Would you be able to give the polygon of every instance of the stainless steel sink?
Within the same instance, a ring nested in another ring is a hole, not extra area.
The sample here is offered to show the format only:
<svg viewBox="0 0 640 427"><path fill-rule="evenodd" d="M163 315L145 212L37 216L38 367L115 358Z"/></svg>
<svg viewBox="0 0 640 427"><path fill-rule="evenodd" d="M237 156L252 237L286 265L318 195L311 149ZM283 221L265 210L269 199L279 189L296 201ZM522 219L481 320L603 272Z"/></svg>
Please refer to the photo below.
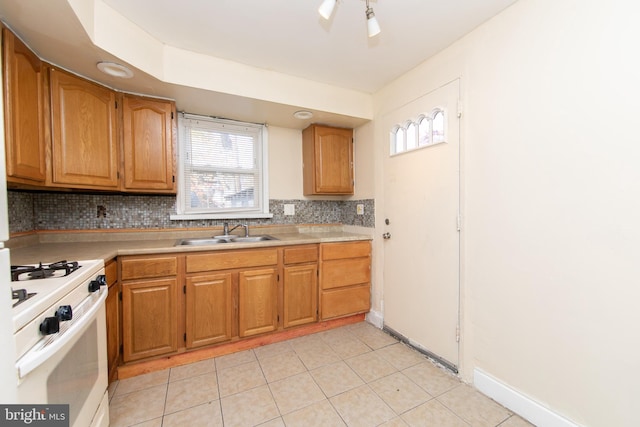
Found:
<svg viewBox="0 0 640 427"><path fill-rule="evenodd" d="M227 241L223 239L211 238L190 238L188 239L182 239L177 242L175 246L184 245L211 245L223 243L226 243Z"/></svg>
<svg viewBox="0 0 640 427"><path fill-rule="evenodd" d="M222 244L229 243L249 243L273 240L278 240L277 238L267 235L261 235L242 237L240 236L231 235L227 236L219 236L204 238L191 238L179 240L175 245L176 246L188 245L193 246L201 246Z"/></svg>
<svg viewBox="0 0 640 427"><path fill-rule="evenodd" d="M274 240L278 240L277 238L267 235L258 235L258 236L236 237L232 238L231 241L232 243L251 242L256 242Z"/></svg>

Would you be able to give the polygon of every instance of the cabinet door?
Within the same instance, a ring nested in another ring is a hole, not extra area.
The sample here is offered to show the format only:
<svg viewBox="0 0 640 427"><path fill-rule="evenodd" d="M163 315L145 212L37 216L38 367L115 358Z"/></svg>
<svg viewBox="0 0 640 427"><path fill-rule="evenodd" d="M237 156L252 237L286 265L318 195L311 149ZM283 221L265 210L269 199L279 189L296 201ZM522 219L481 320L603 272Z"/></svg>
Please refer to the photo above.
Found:
<svg viewBox="0 0 640 427"><path fill-rule="evenodd" d="M303 131L303 165L304 195L323 194L353 194L354 190L353 171L353 130L313 125Z"/></svg>
<svg viewBox="0 0 640 427"><path fill-rule="evenodd" d="M186 347L190 348L202 346L230 340L232 333L232 273L223 273L191 277L186 278Z"/></svg>
<svg viewBox="0 0 640 427"><path fill-rule="evenodd" d="M244 337L259 334L276 330L277 326L277 272L275 268L257 270L241 271L238 278L239 290L239 336Z"/></svg>
<svg viewBox="0 0 640 427"><path fill-rule="evenodd" d="M317 300L318 296L317 281L317 264L308 264L306 265L289 266L284 268L284 280L283 284L284 294L284 315L283 324L284 328L315 322L317 319Z"/></svg>
<svg viewBox="0 0 640 427"><path fill-rule="evenodd" d="M46 178L45 171L44 97L43 80L43 65L39 58L8 30L3 28L4 76L5 106L4 110L5 120L5 138L7 175L8 181L43 184Z"/></svg>
<svg viewBox="0 0 640 427"><path fill-rule="evenodd" d="M174 352L178 349L177 329L178 313L178 287L176 278L124 283L122 287L123 299L123 358L125 362Z"/></svg>
<svg viewBox="0 0 640 427"><path fill-rule="evenodd" d="M125 95L123 102L124 162L124 189L130 190L150 191L168 193L175 193L173 134L174 106L173 102L136 97Z"/></svg>
<svg viewBox="0 0 640 427"><path fill-rule="evenodd" d="M113 189L118 188L118 159L116 125L115 93L107 88L92 83L61 71L51 69L52 147L52 184L80 188Z"/></svg>

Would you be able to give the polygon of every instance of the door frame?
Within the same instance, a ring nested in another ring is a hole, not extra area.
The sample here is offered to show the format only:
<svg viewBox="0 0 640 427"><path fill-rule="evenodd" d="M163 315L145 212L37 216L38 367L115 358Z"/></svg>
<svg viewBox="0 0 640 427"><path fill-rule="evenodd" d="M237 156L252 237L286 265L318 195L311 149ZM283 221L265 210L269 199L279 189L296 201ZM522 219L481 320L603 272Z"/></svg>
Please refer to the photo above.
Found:
<svg viewBox="0 0 640 427"><path fill-rule="evenodd" d="M378 152L379 165L383 173L379 174L376 180L376 187L380 189L382 204L382 209L376 210L377 247L382 255L378 259L379 264L377 275L382 283L379 306L380 312L374 312L368 318L388 333L460 376L465 368L465 334L465 307L464 278L465 218L463 214L465 210L464 183L464 152L463 99L463 76L458 76L445 82L434 86L419 95L394 106L381 113L376 120L378 125L374 126L374 133L380 143L375 145ZM450 108L450 117L457 119L458 133L458 157L457 161L458 169L458 217L457 290L458 294L456 339L457 343L457 365L453 364L424 348L386 325L384 304L386 284L384 278L385 248L382 236L385 231L384 205L386 198L384 181L386 156L388 156L389 144L388 129L381 129L381 118L407 105L433 93L456 81L458 82L458 89L456 110Z"/></svg>

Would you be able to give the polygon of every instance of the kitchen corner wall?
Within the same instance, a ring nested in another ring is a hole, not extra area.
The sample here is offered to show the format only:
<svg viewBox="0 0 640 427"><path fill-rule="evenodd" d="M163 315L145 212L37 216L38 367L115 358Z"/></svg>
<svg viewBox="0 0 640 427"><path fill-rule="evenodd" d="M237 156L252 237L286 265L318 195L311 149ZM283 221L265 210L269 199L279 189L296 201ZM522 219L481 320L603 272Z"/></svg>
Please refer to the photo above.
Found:
<svg viewBox="0 0 640 427"><path fill-rule="evenodd" d="M187 220L173 221L169 219L170 214L175 213L176 196L157 196L101 194L43 193L20 191L9 191L8 196L10 233L16 233L40 230L83 230L106 229L136 229L195 228L221 225L223 220ZM281 200L271 199L270 210L274 217L270 219L249 219L249 224L257 225L280 224L333 224L337 223L374 228L374 199L358 200ZM294 204L296 215L284 216L284 204ZM356 215L357 204L364 204L364 215Z"/></svg>

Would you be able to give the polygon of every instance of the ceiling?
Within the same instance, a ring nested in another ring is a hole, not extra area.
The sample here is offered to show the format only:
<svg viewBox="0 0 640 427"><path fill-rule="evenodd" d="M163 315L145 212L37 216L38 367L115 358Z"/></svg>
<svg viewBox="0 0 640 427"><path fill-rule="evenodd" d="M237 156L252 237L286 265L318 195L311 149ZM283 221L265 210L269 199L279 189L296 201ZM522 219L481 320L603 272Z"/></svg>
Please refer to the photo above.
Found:
<svg viewBox="0 0 640 427"><path fill-rule="evenodd" d="M102 2L160 43L180 49L230 61L292 77L368 94L372 94L452 43L517 0L369 0L383 31L377 36L368 39L366 32L365 0L339 0L331 19L326 21L316 12L322 0L187 0L180 2L165 0L93 0ZM245 120L263 122L294 128L304 128L309 121L351 126L362 124L367 119L310 108L315 118L305 121L293 119L292 112L309 106L284 104L259 97L243 96L165 82L134 66L134 79L122 80L106 76L95 69L96 62L106 59L128 64L105 49L94 45L69 3L79 3L87 0L0 0L0 18L44 59L117 89L176 99L178 110Z"/></svg>

